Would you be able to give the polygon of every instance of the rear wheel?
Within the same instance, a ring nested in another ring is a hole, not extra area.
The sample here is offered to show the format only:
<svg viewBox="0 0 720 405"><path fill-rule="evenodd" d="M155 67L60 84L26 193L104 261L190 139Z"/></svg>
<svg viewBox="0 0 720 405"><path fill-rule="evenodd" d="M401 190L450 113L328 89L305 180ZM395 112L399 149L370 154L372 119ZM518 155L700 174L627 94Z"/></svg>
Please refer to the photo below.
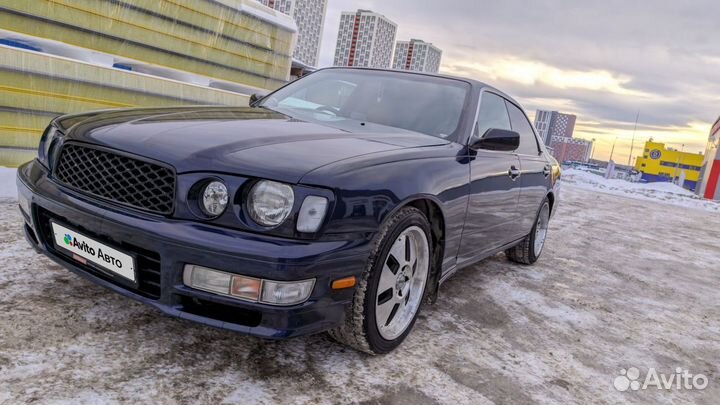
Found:
<svg viewBox="0 0 720 405"><path fill-rule="evenodd" d="M387 353L400 345L412 329L423 302L430 272L430 259L432 255L432 247L430 243L430 225L422 212L410 206L402 209L385 224L375 239L371 256L365 271L359 280L352 303L347 310L345 324L329 332L334 339L358 350L373 354Z"/></svg>
<svg viewBox="0 0 720 405"><path fill-rule="evenodd" d="M532 264L536 262L542 253L547 236L550 214L550 204L546 197L542 203L538 212L535 223L531 231L519 244L514 247L509 249L505 252L508 258L512 261L523 264Z"/></svg>

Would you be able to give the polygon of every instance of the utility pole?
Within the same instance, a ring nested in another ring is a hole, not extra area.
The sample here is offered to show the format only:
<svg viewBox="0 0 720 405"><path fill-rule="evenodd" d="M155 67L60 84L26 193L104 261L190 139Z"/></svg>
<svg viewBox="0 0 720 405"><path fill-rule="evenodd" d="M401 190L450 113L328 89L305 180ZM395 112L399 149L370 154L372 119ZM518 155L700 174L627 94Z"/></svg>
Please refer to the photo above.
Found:
<svg viewBox="0 0 720 405"><path fill-rule="evenodd" d="M613 143L609 160L612 161L614 153L615 146L618 138L617 135Z"/></svg>
<svg viewBox="0 0 720 405"><path fill-rule="evenodd" d="M596 148L595 146L596 138L592 138L591 153L591 155L590 160L594 160L594 153Z"/></svg>
<svg viewBox="0 0 720 405"><path fill-rule="evenodd" d="M628 159L628 166L631 166L632 155L634 150L634 143L637 126L639 118L639 110L637 113L633 131L631 147L630 153Z"/></svg>
<svg viewBox="0 0 720 405"><path fill-rule="evenodd" d="M680 164L681 159L681 155L684 151L684 145L683 143L681 147L681 151L678 155L677 161L676 162L674 174L673 178L673 182L674 184L677 180L678 176L678 171Z"/></svg>

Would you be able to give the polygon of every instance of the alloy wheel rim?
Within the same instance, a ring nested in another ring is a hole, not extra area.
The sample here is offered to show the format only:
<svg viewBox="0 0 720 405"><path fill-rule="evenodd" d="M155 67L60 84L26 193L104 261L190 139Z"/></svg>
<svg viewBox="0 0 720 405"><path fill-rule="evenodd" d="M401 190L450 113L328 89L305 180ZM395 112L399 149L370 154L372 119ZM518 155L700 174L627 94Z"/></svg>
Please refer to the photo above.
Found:
<svg viewBox="0 0 720 405"><path fill-rule="evenodd" d="M538 216L536 227L535 235L534 250L535 256L539 256L543 249L545 241L547 236L549 220L549 206L546 202L543 206Z"/></svg>
<svg viewBox="0 0 720 405"><path fill-rule="evenodd" d="M428 240L424 231L415 225L403 231L396 239L386 257L382 268L376 296L375 314L376 324L380 335L387 340L395 339L404 333L411 323L419 308L429 272L429 249Z"/></svg>

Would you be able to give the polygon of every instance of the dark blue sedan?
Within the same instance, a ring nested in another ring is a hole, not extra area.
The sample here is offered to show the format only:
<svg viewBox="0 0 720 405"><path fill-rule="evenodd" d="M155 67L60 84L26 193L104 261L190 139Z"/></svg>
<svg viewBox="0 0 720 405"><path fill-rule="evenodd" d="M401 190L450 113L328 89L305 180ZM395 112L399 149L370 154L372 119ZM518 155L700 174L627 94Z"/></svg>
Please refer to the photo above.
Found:
<svg viewBox="0 0 720 405"><path fill-rule="evenodd" d="M33 247L72 271L100 285L153 306L170 315L257 336L277 339L325 331L337 340L368 353L386 353L398 346L410 332L424 301L434 298L440 285L457 270L502 251L514 262L533 264L543 251L550 218L557 206L559 167L543 145L519 104L503 92L477 81L441 76L366 69L323 69L262 98L253 97L250 108L203 107L111 110L55 118L42 137L37 158L18 170L18 188L26 235Z"/></svg>

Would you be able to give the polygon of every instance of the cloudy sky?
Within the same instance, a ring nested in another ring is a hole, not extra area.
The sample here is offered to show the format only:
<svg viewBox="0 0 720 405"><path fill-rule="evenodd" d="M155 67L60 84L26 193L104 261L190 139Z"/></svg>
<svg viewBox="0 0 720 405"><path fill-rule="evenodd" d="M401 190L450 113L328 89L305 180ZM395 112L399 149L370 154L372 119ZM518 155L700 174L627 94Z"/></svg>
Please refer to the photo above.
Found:
<svg viewBox="0 0 720 405"><path fill-rule="evenodd" d="M576 114L579 118L574 136L596 141L595 158L608 159L613 142L617 139L614 160L627 164L636 114L640 113L634 156L639 153L643 142L651 137L678 149L695 152L704 151L711 123L720 115L720 3L715 0L678 1L674 0L611 0L584 2L572 0L512 0L498 1L474 0L329 0L320 62L322 66L332 65L340 12L365 8L382 14L399 24L398 39L418 38L435 44L444 50L441 72L475 78L492 84L514 96L522 103L532 119L537 108L550 109Z"/></svg>

